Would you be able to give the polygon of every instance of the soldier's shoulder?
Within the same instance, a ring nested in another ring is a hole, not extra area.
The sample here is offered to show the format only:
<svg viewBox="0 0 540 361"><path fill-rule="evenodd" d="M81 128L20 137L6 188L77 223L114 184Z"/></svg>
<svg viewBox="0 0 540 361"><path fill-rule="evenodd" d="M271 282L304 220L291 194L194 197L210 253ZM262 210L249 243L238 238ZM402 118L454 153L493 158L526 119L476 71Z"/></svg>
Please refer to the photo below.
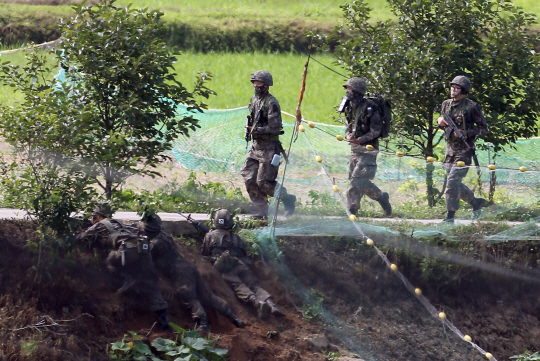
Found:
<svg viewBox="0 0 540 361"><path fill-rule="evenodd" d="M472 100L468 98L465 98L466 105L471 108L474 108L478 106L478 104Z"/></svg>
<svg viewBox="0 0 540 361"><path fill-rule="evenodd" d="M450 104L453 100L451 99L447 99L443 101L442 105L444 106Z"/></svg>
<svg viewBox="0 0 540 361"><path fill-rule="evenodd" d="M268 109L273 111L274 112L280 112L280 106L278 101L273 95L269 94L268 107Z"/></svg>

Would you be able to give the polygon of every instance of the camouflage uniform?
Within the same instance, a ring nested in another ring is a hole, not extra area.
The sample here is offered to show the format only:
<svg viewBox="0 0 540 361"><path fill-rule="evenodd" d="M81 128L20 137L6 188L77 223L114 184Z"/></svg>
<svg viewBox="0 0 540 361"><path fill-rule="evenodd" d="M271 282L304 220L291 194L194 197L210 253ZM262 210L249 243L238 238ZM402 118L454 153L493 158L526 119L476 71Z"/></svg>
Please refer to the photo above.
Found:
<svg viewBox="0 0 540 361"><path fill-rule="evenodd" d="M382 129L382 121L380 115L378 106L371 100L363 97L365 90L365 82L359 78L351 78L343 87L354 85L352 89L356 90L355 96L351 99L345 107L344 112L347 120L346 137L352 139L359 139L361 144L351 144L351 157L349 163L349 179L350 185L347 191L347 206L351 213L356 214L359 209L359 204L364 194L370 198L377 201L382 205L386 215L390 215L391 211L387 193L383 193L371 180L375 177L377 169L377 165L376 161L379 150L379 139ZM367 145L373 146L373 150L366 150ZM361 83L362 87L358 87L357 83Z"/></svg>
<svg viewBox="0 0 540 361"><path fill-rule="evenodd" d="M221 273L223 278L231 285L238 297L245 302L253 305L258 311L259 318L265 318L270 314L277 316L285 315L273 302L271 294L269 293L259 285L257 279L249 267L251 264L251 259L248 255L242 238L229 230L233 225L232 217L227 210L221 210L216 213L214 221L215 230L210 230L205 236L202 248L202 255L207 257L213 262L216 269ZM199 229L204 230L208 229L202 225L198 225Z"/></svg>
<svg viewBox="0 0 540 361"><path fill-rule="evenodd" d="M139 253L137 246L138 237L130 231L119 221L112 219L105 219L95 224L83 233L77 236L77 239L88 244L91 247L98 247L106 249L113 249L109 254L106 260L106 264L108 269L123 276L125 280L124 285L119 291L120 293L131 287L136 288L137 292L143 297L148 304L151 310L156 312L165 310L168 306L161 293L159 287L159 277L154 267L150 253ZM122 252L119 248L123 240L126 246L125 253L125 265L122 265ZM114 243L111 233L112 228L119 234Z"/></svg>
<svg viewBox="0 0 540 361"><path fill-rule="evenodd" d="M482 198L475 198L473 192L467 186L463 184L463 179L467 174L469 170L474 152L474 147L468 149L464 142L455 136L453 131L446 141L446 154L444 160L444 165L446 169L446 190L445 194L446 202L446 208L450 215L446 215L448 220L453 219L453 213L459 209L459 200L462 199L473 206L473 210L477 210L481 208L486 200ZM452 99L445 100L441 106L441 113L447 113L457 126L465 132L468 144L473 146L477 136L488 134L488 126L481 109L474 101L464 98L456 101ZM449 86L458 85L461 89L461 94L468 94L471 89L471 82L466 76L456 76ZM465 167L456 166L459 161L465 162Z"/></svg>
<svg viewBox="0 0 540 361"><path fill-rule="evenodd" d="M214 294L201 277L199 271L189 262L181 256L171 236L161 230L161 220L155 222L154 219L160 217L156 215L151 217L151 221L144 223L140 227L150 240L151 244L151 255L156 268L164 278L170 282L183 304L191 311L192 317L203 330L209 332L204 328L207 328L207 317L203 306L208 306L213 308L221 314L225 316L234 324L238 327L244 326L244 322L233 314L227 302ZM159 222L159 227L152 227Z"/></svg>
<svg viewBox="0 0 540 361"><path fill-rule="evenodd" d="M461 199L470 204L475 200L474 193L466 186L462 182L463 178L467 175L470 164L471 166L474 149L468 149L464 142L452 133L446 144L446 151L444 165L447 171L447 186L445 194L447 211L457 211L460 205L459 201ZM458 127L466 132L467 140L470 145L474 144L476 137L487 134L488 130L488 125L479 106L471 100L464 98L458 101L451 99L445 100L441 107L441 112L447 113L454 121ZM466 167L457 167L457 161L463 161Z"/></svg>
<svg viewBox="0 0 540 361"><path fill-rule="evenodd" d="M261 79L266 85L266 90L252 97L248 108L254 123L251 132L252 141L248 152L246 161L241 171L242 176L253 207L253 211L259 216L265 217L268 213L268 196L273 197L277 183L276 179L278 174L279 167L271 164L274 155L282 153L282 147L278 135L283 134L281 113L280 106L276 98L269 93L268 89L273 83L270 73L263 71L257 71L251 75L252 82ZM281 187L281 198L289 215L294 212L294 203L297 197L287 194L286 188ZM260 118L256 118L260 110Z"/></svg>

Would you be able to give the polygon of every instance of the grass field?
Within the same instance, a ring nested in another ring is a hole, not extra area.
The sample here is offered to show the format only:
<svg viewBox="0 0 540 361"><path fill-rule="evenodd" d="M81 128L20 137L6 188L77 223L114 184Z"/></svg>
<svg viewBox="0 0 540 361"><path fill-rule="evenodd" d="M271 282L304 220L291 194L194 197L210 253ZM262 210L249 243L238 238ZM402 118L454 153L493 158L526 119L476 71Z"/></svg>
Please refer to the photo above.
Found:
<svg viewBox="0 0 540 361"><path fill-rule="evenodd" d="M208 54L183 53L178 59L176 70L178 74L178 78L188 89L192 87L197 71L211 71L214 76L213 81L207 86L217 92L217 96L212 96L207 102L209 108L218 109L227 109L245 106L248 104L253 91L250 79L250 73L262 69L270 71L274 78L274 86L270 90L280 102L283 111L295 114L306 56L294 54L257 53L253 54L220 53ZM302 110L306 119L324 122L329 121L333 112L333 107L338 104L343 94L343 78L312 61L309 68L306 90ZM13 88L0 86L0 101L4 104L13 104L16 100L21 99L20 95L14 97ZM21 52L0 56L2 62L9 61L15 64L23 64L25 55ZM329 55L319 55L317 59L341 72L342 70L332 65L333 58Z"/></svg>

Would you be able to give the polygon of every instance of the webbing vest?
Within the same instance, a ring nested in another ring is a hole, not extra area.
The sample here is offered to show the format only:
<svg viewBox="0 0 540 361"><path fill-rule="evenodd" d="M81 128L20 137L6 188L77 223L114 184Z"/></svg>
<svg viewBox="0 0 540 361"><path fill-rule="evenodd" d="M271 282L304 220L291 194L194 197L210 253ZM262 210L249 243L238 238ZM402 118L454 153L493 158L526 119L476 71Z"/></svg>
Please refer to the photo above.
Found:
<svg viewBox="0 0 540 361"><path fill-rule="evenodd" d="M118 243L122 241L134 244L137 248L139 253L147 253L149 250L149 246L147 241L136 235L124 227L123 223L116 223L122 227L119 229L115 228L110 220L106 219L99 222L107 228L109 232L109 240L112 242L113 248L117 249L121 245ZM125 239L118 240L120 236L125 236ZM126 231L123 234L122 231Z"/></svg>
<svg viewBox="0 0 540 361"><path fill-rule="evenodd" d="M370 123L372 116L376 110L375 105L370 103L366 98L362 98L360 104L354 109L350 104L350 107L347 116L353 123L352 125L351 132L354 137L362 136L368 133L370 129L371 124Z"/></svg>
<svg viewBox="0 0 540 361"><path fill-rule="evenodd" d="M447 101L445 105L441 111L448 114L460 129L465 130L470 130L473 122L470 118L470 108L468 100L465 98L455 107L451 107L451 101Z"/></svg>
<svg viewBox="0 0 540 361"><path fill-rule="evenodd" d="M225 232L213 232L212 241L209 246L210 247L212 254L215 248L216 253L221 253L228 249L232 256L238 257L242 257L244 255L241 251L242 248L237 236L233 234L229 231Z"/></svg>
<svg viewBox="0 0 540 361"><path fill-rule="evenodd" d="M252 118L254 122L256 121L253 126L254 128L263 127L268 124L269 103L271 96L268 92L263 99L262 104L260 108L261 112L259 119L256 119L257 111L259 111L255 109L255 103L257 99L257 95L253 95L250 102L249 109ZM254 140L263 141L279 141L279 135L266 135L253 133L252 135Z"/></svg>

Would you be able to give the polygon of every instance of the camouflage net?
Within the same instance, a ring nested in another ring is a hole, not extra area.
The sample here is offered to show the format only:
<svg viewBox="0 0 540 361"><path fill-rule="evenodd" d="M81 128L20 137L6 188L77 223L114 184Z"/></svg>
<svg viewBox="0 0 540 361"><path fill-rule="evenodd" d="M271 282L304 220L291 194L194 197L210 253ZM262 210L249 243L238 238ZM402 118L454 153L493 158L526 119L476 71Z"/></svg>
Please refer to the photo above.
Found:
<svg viewBox="0 0 540 361"><path fill-rule="evenodd" d="M412 285L407 279L376 245L392 243L388 239L394 239L394 245L403 236L398 231L361 222L347 212L344 192L348 186L348 164L350 147L343 139L345 126L323 124L305 121L297 139L290 144L295 117L282 111L285 134L281 139L285 149L291 148L285 176L281 167L280 179L290 193L296 194L300 201L318 197L332 206L322 210L322 215L338 217L306 216L289 221L271 216L272 222L269 227L258 231L258 237L265 245L267 251L274 254L279 253L274 238L293 235L327 235L355 237L371 246L384 262L432 317L440 321L444 329L449 329L460 339L491 360L497 360L494 356L484 350L458 329L422 295L421 290ZM540 143L540 138L517 141L516 147L494 154L488 145L477 151L480 167L472 167L465 181L475 191L485 194L490 187L499 187L499 203L483 211L483 217L492 217L513 208L538 202L537 185L540 167L540 155L533 151ZM247 151L244 139L244 129L247 107L229 110L214 110L195 115L201 128L188 137L181 138L176 142L173 152L180 164L188 169L213 173L238 173L243 165ZM384 191L394 194L396 189L414 190L418 194L425 193L426 171L430 166L433 173L434 186L441 187L444 181L445 171L440 161L428 162L422 158L403 155L397 156L396 152L403 148L398 139L383 143L378 158L378 171L374 181ZM540 219L534 219L526 223L521 223L506 231L486 237L486 244L518 239L537 239L540 231L537 223ZM375 359L369 351L349 338L354 332L349 325L328 312L323 312L324 317L357 353L366 359ZM414 237L436 236L453 241L460 241L447 232L453 225L429 224L415 228ZM456 255L449 257L443 250L433 250L441 260L473 264L471 259L461 259ZM508 273L486 263L483 268L496 273ZM444 139L437 148L437 156L442 160L444 153ZM531 282L537 275L514 275ZM291 278L291 272L282 264L284 274ZM270 209L276 210L275 197Z"/></svg>

